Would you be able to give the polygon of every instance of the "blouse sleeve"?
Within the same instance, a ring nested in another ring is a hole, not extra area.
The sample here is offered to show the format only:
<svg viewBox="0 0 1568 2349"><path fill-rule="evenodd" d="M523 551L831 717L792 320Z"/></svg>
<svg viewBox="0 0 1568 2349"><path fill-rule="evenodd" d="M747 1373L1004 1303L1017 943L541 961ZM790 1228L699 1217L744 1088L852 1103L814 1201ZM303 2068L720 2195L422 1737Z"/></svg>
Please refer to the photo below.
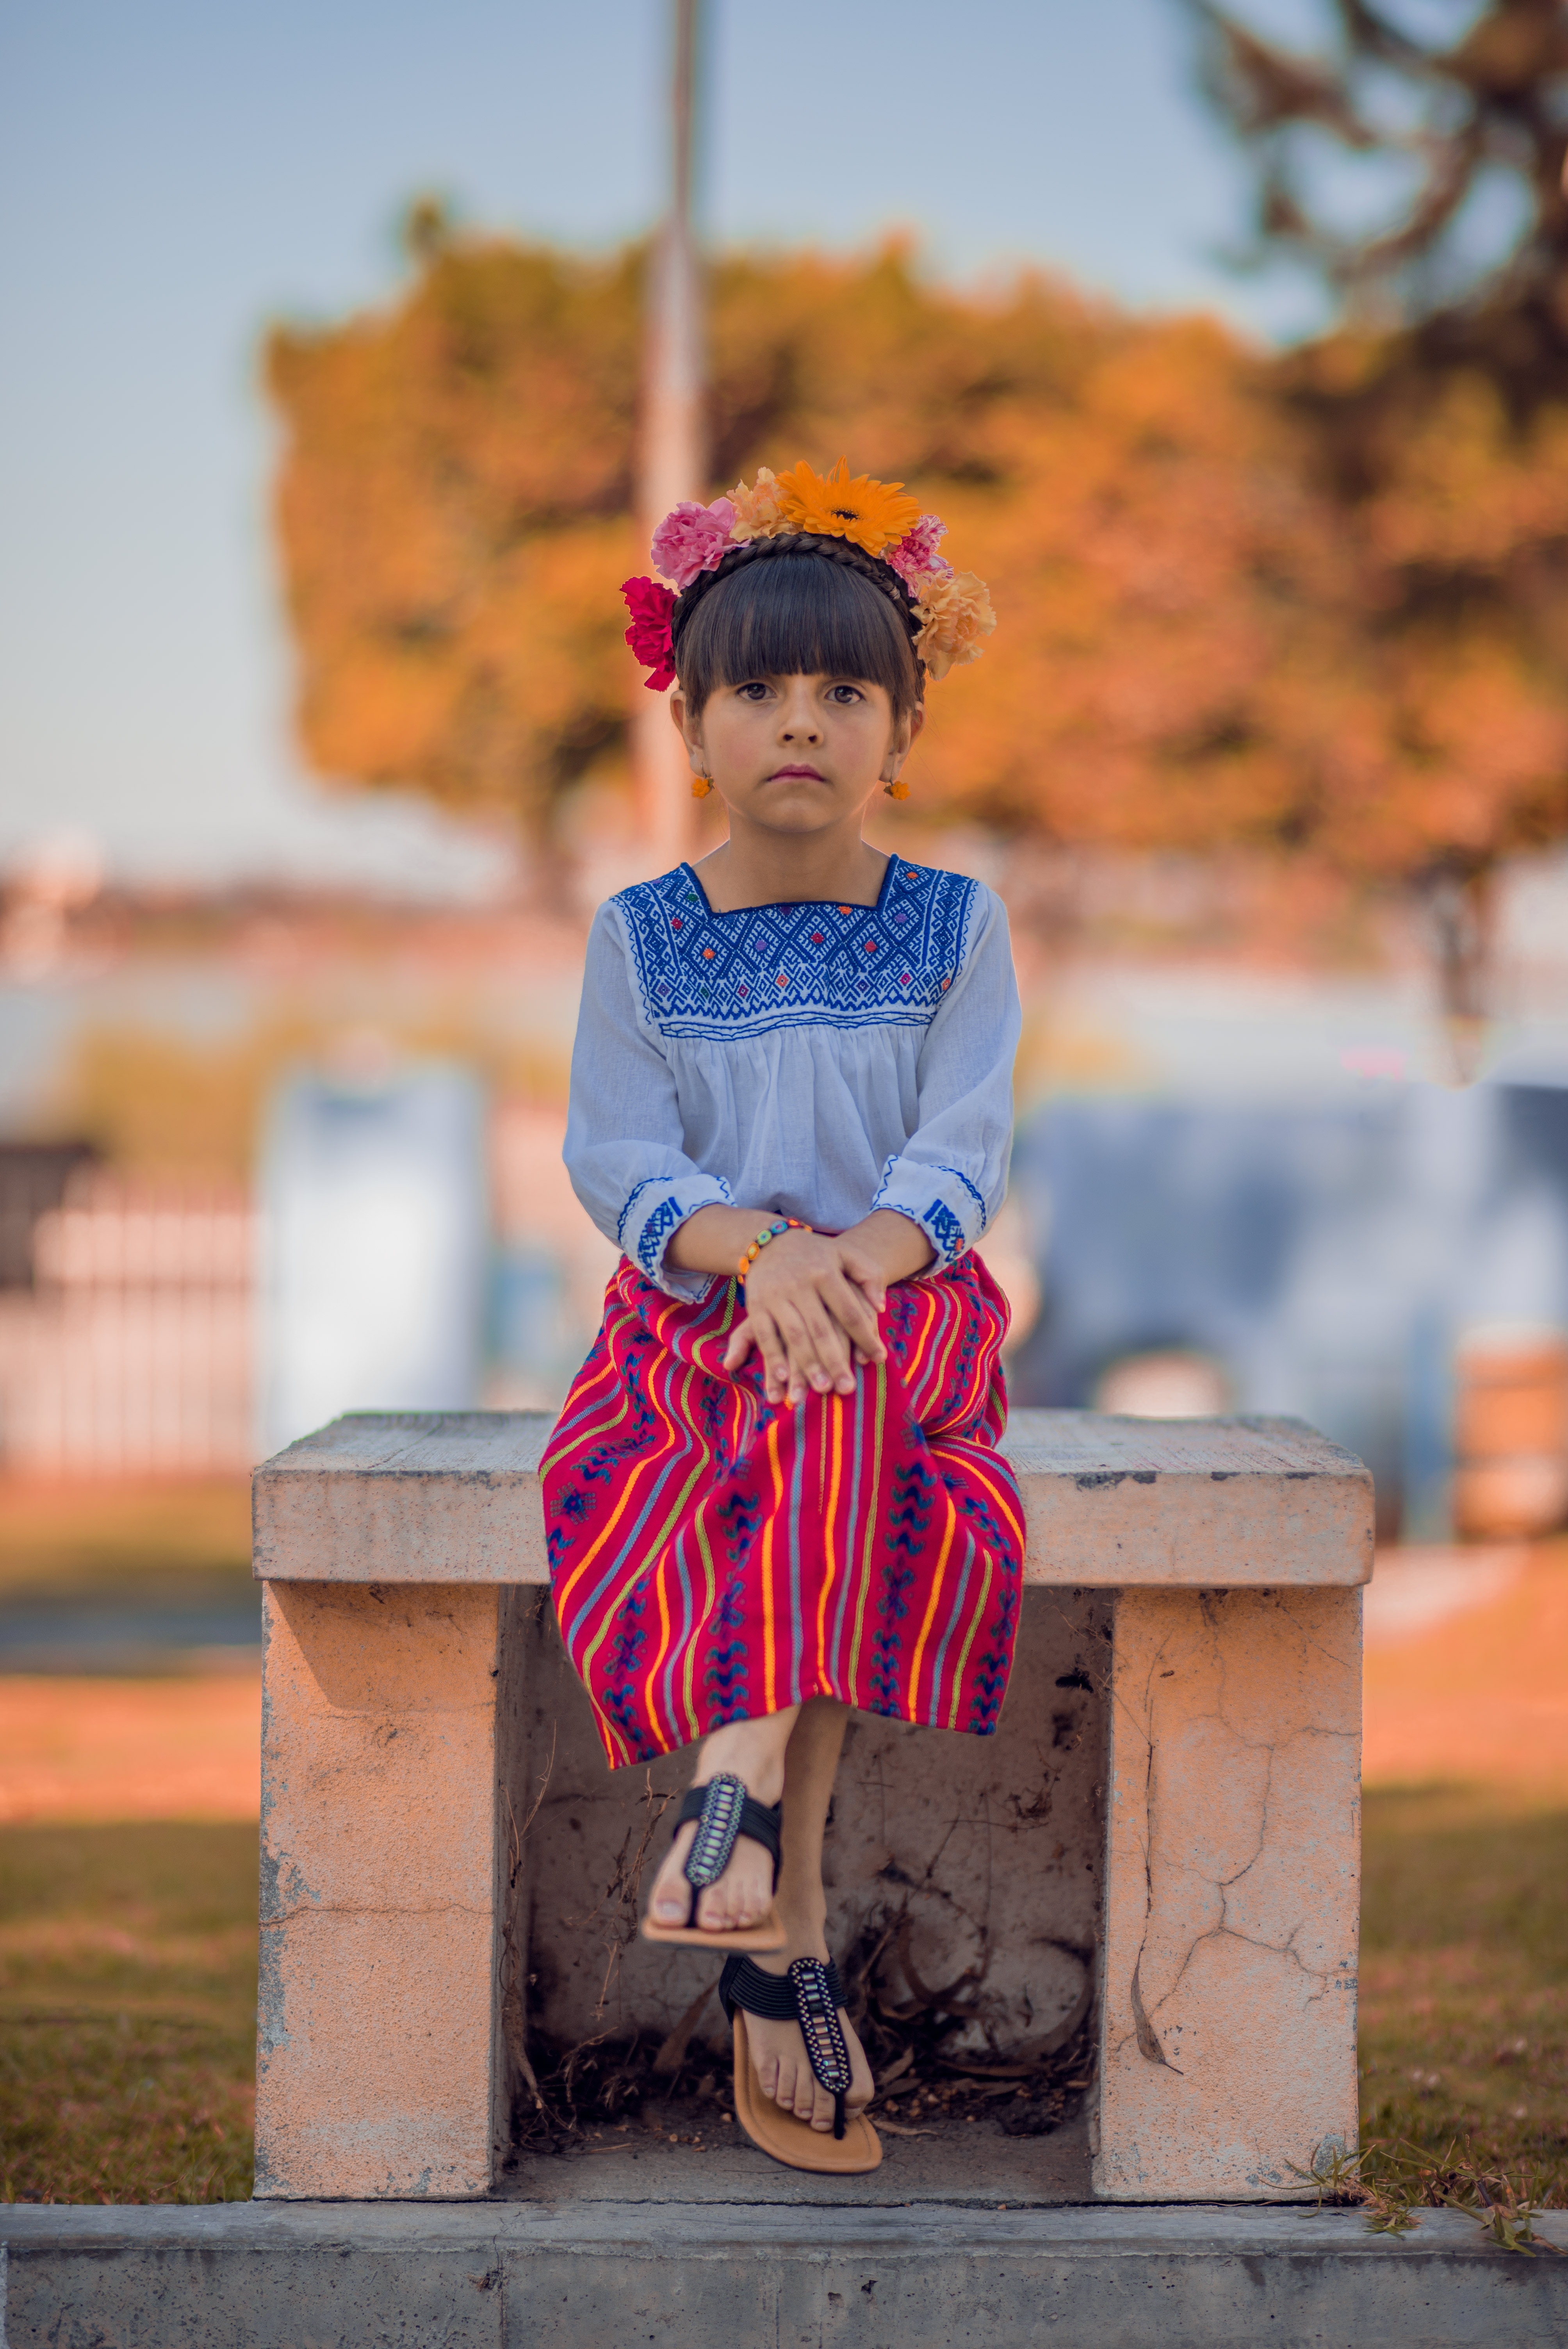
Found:
<svg viewBox="0 0 1568 2349"><path fill-rule="evenodd" d="M900 1154L888 1159L872 1207L895 1210L919 1225L932 1244L939 1266L949 1266L980 1237L1005 1197L1013 1122L1012 1081L1022 1019L1005 909L994 894L985 891L985 907L969 951L925 1038L917 1066L918 1125Z"/></svg>
<svg viewBox="0 0 1568 2349"><path fill-rule="evenodd" d="M575 1194L598 1228L668 1295L687 1301L702 1298L711 1277L666 1267L665 1253L677 1226L703 1206L734 1204L725 1181L703 1172L686 1154L674 1076L659 1045L637 1018L629 958L614 904L600 907L589 936L582 1005L572 1061L569 1111L563 1156Z"/></svg>

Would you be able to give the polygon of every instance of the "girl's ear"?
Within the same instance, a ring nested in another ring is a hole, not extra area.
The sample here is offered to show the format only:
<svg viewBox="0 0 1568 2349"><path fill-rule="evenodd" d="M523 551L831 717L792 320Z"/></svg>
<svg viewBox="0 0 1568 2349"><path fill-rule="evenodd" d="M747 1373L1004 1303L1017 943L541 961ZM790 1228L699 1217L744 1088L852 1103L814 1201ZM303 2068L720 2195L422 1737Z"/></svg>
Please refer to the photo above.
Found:
<svg viewBox="0 0 1568 2349"><path fill-rule="evenodd" d="M883 761L880 779L885 783L896 782L901 769L923 726L925 714L923 703L917 703L910 712L896 722L892 732L887 758Z"/></svg>
<svg viewBox="0 0 1568 2349"><path fill-rule="evenodd" d="M682 690L678 684L667 705L671 719L681 737L694 774L706 774L706 759L703 748L700 724L691 717Z"/></svg>

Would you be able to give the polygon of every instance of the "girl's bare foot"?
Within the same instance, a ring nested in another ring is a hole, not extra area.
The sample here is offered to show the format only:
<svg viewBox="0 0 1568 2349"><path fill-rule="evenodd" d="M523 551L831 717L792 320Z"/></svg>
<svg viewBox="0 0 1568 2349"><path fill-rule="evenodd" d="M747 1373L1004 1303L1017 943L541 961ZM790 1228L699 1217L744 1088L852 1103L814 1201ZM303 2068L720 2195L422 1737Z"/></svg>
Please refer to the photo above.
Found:
<svg viewBox="0 0 1568 2349"><path fill-rule="evenodd" d="M692 1784L703 1785L723 1771L740 1778L754 1801L769 1806L780 1801L784 1782L784 1754L799 1708L791 1707L782 1713L729 1725L712 1733L699 1747ZM720 1878L699 1894L696 1921L701 1929L717 1933L740 1930L761 1923L774 1904L774 1866L771 1854L744 1833L738 1837L730 1860ZM647 1913L656 1925L685 1927L690 1909L691 1887L684 1873L684 1863L698 1827L690 1820L676 1834L655 1879Z"/></svg>
<svg viewBox="0 0 1568 2349"><path fill-rule="evenodd" d="M810 2064L799 2024L747 2013L746 2037L762 2093L816 2130L831 2133L835 2116L835 2095L819 2083ZM785 1974L793 1960L806 1955L825 1960L828 1954L821 1923L811 1924L785 1914L783 1920L789 1938L785 1949L754 1957L752 1963L772 1974ZM875 2084L863 2048L842 2007L838 2016L851 2061L852 2083L845 2096L846 2116L852 2117L871 2104Z"/></svg>

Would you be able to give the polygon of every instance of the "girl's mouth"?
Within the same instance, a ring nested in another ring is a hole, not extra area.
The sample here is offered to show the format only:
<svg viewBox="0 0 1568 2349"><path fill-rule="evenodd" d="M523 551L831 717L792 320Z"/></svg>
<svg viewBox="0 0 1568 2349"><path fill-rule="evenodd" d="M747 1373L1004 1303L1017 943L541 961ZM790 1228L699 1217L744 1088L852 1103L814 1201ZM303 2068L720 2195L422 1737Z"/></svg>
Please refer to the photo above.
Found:
<svg viewBox="0 0 1568 2349"><path fill-rule="evenodd" d="M825 780L816 767L807 764L791 764L779 767L768 780L804 779L820 781Z"/></svg>

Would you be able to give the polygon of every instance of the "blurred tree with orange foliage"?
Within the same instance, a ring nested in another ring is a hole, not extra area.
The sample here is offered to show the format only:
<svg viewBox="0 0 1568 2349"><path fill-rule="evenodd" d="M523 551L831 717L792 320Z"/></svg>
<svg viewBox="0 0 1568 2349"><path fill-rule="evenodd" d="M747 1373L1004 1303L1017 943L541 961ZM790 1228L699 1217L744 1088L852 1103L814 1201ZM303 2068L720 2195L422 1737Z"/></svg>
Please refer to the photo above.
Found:
<svg viewBox="0 0 1568 2349"><path fill-rule="evenodd" d="M1256 187L1254 261L1289 258L1315 272L1341 305L1344 326L1277 365L1277 398L1304 425L1315 482L1331 503L1357 587L1357 656L1324 708L1327 757L1366 788L1362 853L1368 866L1400 871L1424 889L1436 918L1448 1009L1463 1019L1483 1012L1490 879L1499 857L1568 832L1568 12L1555 0L1450 0L1412 16L1358 0L1326 0L1318 50L1293 52L1211 0L1185 0L1201 26L1206 87L1253 166Z"/></svg>
<svg viewBox="0 0 1568 2349"><path fill-rule="evenodd" d="M904 481L950 523L951 553L988 579L1002 623L980 663L943 684L911 778L928 811L1081 844L1309 852L1357 882L1469 882L1500 856L1568 831L1567 411L1548 399L1522 419L1493 382L1462 368L1391 438L1377 468L1357 474L1325 419L1389 361L1390 339L1346 335L1284 359L1253 351L1208 319L1136 320L1037 274L985 296L932 287L896 244L867 259L726 257L711 271L709 335L715 485L801 455ZM287 430L278 515L301 667L300 718L308 755L325 773L364 785L415 784L458 806L505 805L542 837L560 792L619 750L637 676L624 647L618 582L646 561L629 523L642 254L595 264L450 231L424 217L409 285L386 312L272 337L269 382Z"/></svg>
<svg viewBox="0 0 1568 2349"><path fill-rule="evenodd" d="M269 385L290 437L276 506L300 671L297 716L307 756L327 776L376 787L415 785L450 803L507 809L537 832L555 790L618 732L624 701L623 621L615 589L632 549L626 518L638 342L635 260L599 269L490 241L454 245L428 205L409 221L416 281L394 308L319 332L278 330L268 347Z"/></svg>
<svg viewBox="0 0 1568 2349"><path fill-rule="evenodd" d="M923 285L903 250L892 245L867 261L726 259L712 272L711 432L717 481L802 454L906 481L950 523L953 551L990 580L1005 621L981 667L949 680L920 757L927 805L1063 839L1121 843L1298 840L1311 828L1284 743L1315 665L1335 658L1338 563L1329 515L1305 487L1299 435L1274 401L1269 369L1207 321L1140 325L1037 276L985 300ZM504 804L540 831L558 791L618 744L638 675L624 650L619 579L647 561L629 525L641 254L598 265L490 240L434 234L425 226L413 282L390 310L319 331L279 329L269 347L269 379L288 435L277 510L301 671L300 719L308 755L324 773L371 786L415 783L455 805Z"/></svg>

